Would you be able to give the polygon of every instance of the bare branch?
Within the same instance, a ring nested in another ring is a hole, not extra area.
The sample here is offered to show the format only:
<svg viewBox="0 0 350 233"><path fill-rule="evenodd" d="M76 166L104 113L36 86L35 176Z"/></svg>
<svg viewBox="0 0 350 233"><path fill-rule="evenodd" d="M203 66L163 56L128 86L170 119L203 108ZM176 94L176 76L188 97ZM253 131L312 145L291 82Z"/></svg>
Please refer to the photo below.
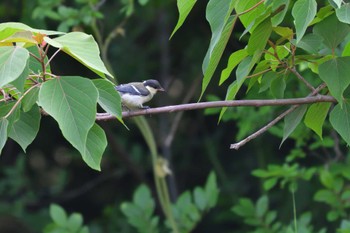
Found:
<svg viewBox="0 0 350 233"><path fill-rule="evenodd" d="M278 99L252 100L242 100L220 101L204 102L184 104L167 106L148 109L143 109L132 111L122 113L123 119L143 115L147 115L163 113L169 113L183 111L212 108L228 107L247 106L257 106L255 107L264 106L275 106L296 105L307 104L319 102L336 102L335 98L331 96L323 95L319 95L315 96L310 96L302 98ZM98 113L95 120L115 120L115 117L107 113Z"/></svg>

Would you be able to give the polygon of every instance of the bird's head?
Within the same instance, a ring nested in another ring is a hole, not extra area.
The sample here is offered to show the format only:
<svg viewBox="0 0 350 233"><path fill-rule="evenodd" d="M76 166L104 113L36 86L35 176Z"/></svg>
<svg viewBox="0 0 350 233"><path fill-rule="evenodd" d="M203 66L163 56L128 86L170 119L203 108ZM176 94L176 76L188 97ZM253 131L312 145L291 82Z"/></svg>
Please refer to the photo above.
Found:
<svg viewBox="0 0 350 233"><path fill-rule="evenodd" d="M149 80L147 80L143 82L143 85L153 94L157 93L159 91L165 91L164 89L157 80L151 79Z"/></svg>

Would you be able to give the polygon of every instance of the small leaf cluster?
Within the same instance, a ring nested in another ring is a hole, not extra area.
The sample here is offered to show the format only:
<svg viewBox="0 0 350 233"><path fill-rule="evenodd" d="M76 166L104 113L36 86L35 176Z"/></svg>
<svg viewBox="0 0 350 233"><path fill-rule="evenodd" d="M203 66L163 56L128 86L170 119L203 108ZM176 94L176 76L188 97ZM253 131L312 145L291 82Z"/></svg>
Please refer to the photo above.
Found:
<svg viewBox="0 0 350 233"><path fill-rule="evenodd" d="M312 218L311 213L307 212L300 215L300 216L297 220L296 218L298 231L296 230L293 221L289 224L284 224L277 219L277 211L269 209L269 198L265 195L259 198L255 204L254 204L252 200L247 198L241 198L237 204L230 209L237 215L243 218L245 223L250 226L252 230L246 232L257 233L276 233L283 232L290 233L299 232L312 233L316 232L320 233L324 233L326 232L325 228L318 231L315 231L311 223Z"/></svg>
<svg viewBox="0 0 350 233"><path fill-rule="evenodd" d="M217 202L219 192L215 173L211 172L209 175L204 187L196 187L193 192L186 191L179 196L176 202L172 207L172 213L178 227L178 231L184 233L191 232L200 221L205 213L215 206ZM154 215L155 203L150 193L150 191L145 185L141 185L137 189L134 194L132 202L125 202L121 204L121 210L127 218L129 223L137 229L141 233L151 233L158 232L161 227L159 223L159 217ZM164 223L167 228L172 229L171 224L168 220Z"/></svg>
<svg viewBox="0 0 350 233"><path fill-rule="evenodd" d="M25 151L27 147L35 138L40 127L41 113L48 114L56 120L64 137L69 141L71 145L79 151L87 165L96 170L100 170L100 162L107 143L105 134L101 127L95 123L97 108L97 103L107 112L111 114L121 121L121 102L119 94L115 91L113 83L106 79L106 75L112 77L104 65L99 55L99 48L92 36L81 32L62 33L61 32L35 29L20 23L1 23L0 28L0 123L0 153L9 137L16 141ZM58 76L51 71L50 61L60 52L65 52L102 78L91 80L87 78L78 76ZM53 48L57 51L49 58L47 53L49 48Z"/></svg>
<svg viewBox="0 0 350 233"><path fill-rule="evenodd" d="M66 211L60 206L56 204L51 204L50 207L50 218L51 216L53 222L47 225L44 230L43 232L46 233L59 233L57 232L64 233L89 233L89 231L88 227L83 225L83 218L81 214L79 213L72 213L71 215L67 215Z"/></svg>

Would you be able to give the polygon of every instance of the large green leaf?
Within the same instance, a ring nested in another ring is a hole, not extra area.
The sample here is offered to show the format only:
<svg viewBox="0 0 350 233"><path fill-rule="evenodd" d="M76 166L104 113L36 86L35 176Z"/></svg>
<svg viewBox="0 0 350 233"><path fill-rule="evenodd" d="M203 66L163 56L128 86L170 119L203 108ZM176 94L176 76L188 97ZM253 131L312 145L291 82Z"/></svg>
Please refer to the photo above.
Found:
<svg viewBox="0 0 350 233"><path fill-rule="evenodd" d="M336 98L338 102L342 105L342 99L344 90L349 86L350 82L350 57L339 57L331 60L329 60L319 65L319 73L320 77L327 85L331 94Z"/></svg>
<svg viewBox="0 0 350 233"><path fill-rule="evenodd" d="M7 140L8 128L9 123L7 119L3 118L1 118L0 121L0 156L2 151L2 150Z"/></svg>
<svg viewBox="0 0 350 233"><path fill-rule="evenodd" d="M340 135L345 141L349 146L350 144L350 105L349 101L345 101L343 105L337 104L334 108L330 114L330 122L334 128Z"/></svg>
<svg viewBox="0 0 350 233"><path fill-rule="evenodd" d="M320 36L316 34L307 34L301 39L297 45L297 47L301 48L308 52L312 54L316 54L319 50L319 49L322 44L323 38Z"/></svg>
<svg viewBox="0 0 350 233"><path fill-rule="evenodd" d="M244 58L248 56L247 49L242 49L236 51L230 55L227 66L221 73L221 75L219 85L220 85L228 79L233 70Z"/></svg>
<svg viewBox="0 0 350 233"><path fill-rule="evenodd" d="M265 47L268 40L272 31L272 26L270 18L268 18L263 21L256 27L255 28L250 37L248 42L248 46L247 50L249 55L253 55L256 51L262 51Z"/></svg>
<svg viewBox="0 0 350 233"><path fill-rule="evenodd" d="M350 24L348 23L350 23L350 4L348 3L347 3L343 5L338 9L336 9L336 14L339 20L340 21L344 23Z"/></svg>
<svg viewBox="0 0 350 233"><path fill-rule="evenodd" d="M29 57L29 54L27 50L23 48L15 46L8 46L4 47L0 47L0 88L9 83L17 79L22 73L26 67L27 65L27 61Z"/></svg>
<svg viewBox="0 0 350 233"><path fill-rule="evenodd" d="M62 36L52 39L45 37L45 41L53 47L60 48L65 52L102 77L106 77L104 74L110 75L108 76L113 77L108 71L100 57L100 54L98 46L96 42L92 36L81 32L72 32Z"/></svg>
<svg viewBox="0 0 350 233"><path fill-rule="evenodd" d="M171 38L175 33L182 25L193 7L197 1L198 0L177 0L177 5L179 13L179 18L177 23L170 37Z"/></svg>
<svg viewBox="0 0 350 233"><path fill-rule="evenodd" d="M308 26L314 18L316 14L317 10L317 4L315 0L298 0L294 5L292 11L292 13L296 30L296 35L297 43L301 40Z"/></svg>
<svg viewBox="0 0 350 233"><path fill-rule="evenodd" d="M94 124L96 115L96 107L98 96L98 92L91 80L80 77L63 76L63 77L53 79L46 82L41 86L39 93L39 105L58 122L60 128L65 138L82 154L83 158L87 156L86 151L88 133ZM92 168L96 169L98 168L94 167Z"/></svg>
<svg viewBox="0 0 350 233"><path fill-rule="evenodd" d="M328 47L331 49L335 49L340 43L344 41L345 37L349 34L350 30L350 26L346 24L341 22L340 23L336 15L331 15L323 20L319 23L314 26L313 31L314 33L319 35L324 39L323 43Z"/></svg>
<svg viewBox="0 0 350 233"><path fill-rule="evenodd" d="M36 33L39 33L47 35L54 35L65 34L62 32L48 30L36 29L22 23L14 22L8 22L6 23L0 23L0 40L2 40L20 31L28 31Z"/></svg>
<svg viewBox="0 0 350 233"><path fill-rule="evenodd" d="M87 138L87 141L85 151L82 155L83 160L85 161L87 165L96 170L100 171L100 165L103 153L107 145L107 139L105 134L102 128L95 123L89 131Z"/></svg>
<svg viewBox="0 0 350 233"><path fill-rule="evenodd" d="M202 96L211 79L211 78L214 73L222 55L232 31L233 26L236 21L236 17L230 16L232 12L234 4L233 5L234 1L228 0L210 0L207 6L206 11L206 18L210 25L212 35L210 43L202 65L202 69L204 76L202 86L202 91L201 96Z"/></svg>
<svg viewBox="0 0 350 233"><path fill-rule="evenodd" d="M216 69L219 62L224 51L229 38L232 32L233 27L237 19L237 17L235 16L231 16L228 20L227 24L226 24L224 29L218 42L215 46L213 51L212 52L209 56L209 62L207 66L204 71L204 75L202 85L202 89L200 98L201 98L205 91Z"/></svg>
<svg viewBox="0 0 350 233"><path fill-rule="evenodd" d="M302 105L297 108L292 112L285 117L284 122L283 137L282 141L280 145L280 147L283 143L295 129L299 124L304 116L307 109L307 105Z"/></svg>
<svg viewBox="0 0 350 233"><path fill-rule="evenodd" d="M14 140L22 147L23 151L26 151L27 146L32 143L36 136L39 130L41 115L38 106L31 108L31 110L27 112L21 112L18 120L12 124L11 128L10 126L9 137Z"/></svg>
<svg viewBox="0 0 350 233"><path fill-rule="evenodd" d="M309 128L312 129L322 140L322 127L325 119L328 113L331 103L313 103L309 108L305 116L304 121L305 125Z"/></svg>

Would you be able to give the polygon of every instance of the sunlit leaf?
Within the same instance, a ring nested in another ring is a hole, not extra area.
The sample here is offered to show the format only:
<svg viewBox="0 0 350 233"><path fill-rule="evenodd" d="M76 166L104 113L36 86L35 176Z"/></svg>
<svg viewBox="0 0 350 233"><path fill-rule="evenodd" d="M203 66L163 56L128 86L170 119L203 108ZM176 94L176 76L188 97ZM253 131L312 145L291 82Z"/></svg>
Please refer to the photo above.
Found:
<svg viewBox="0 0 350 233"><path fill-rule="evenodd" d="M177 5L179 13L179 18L177 23L170 37L171 38L175 33L182 25L193 7L197 1L198 0L177 0Z"/></svg>
<svg viewBox="0 0 350 233"><path fill-rule="evenodd" d="M322 139L322 127L325 119L328 113L331 103L313 103L309 108L305 116L304 122L307 127L311 129Z"/></svg>
<svg viewBox="0 0 350 233"><path fill-rule="evenodd" d="M110 75L108 76L113 77L106 68L100 57L100 54L98 46L96 42L92 36L81 32L71 32L59 37L52 39L45 37L45 41L53 47L60 48L65 52L102 77L106 77L104 74Z"/></svg>
<svg viewBox="0 0 350 233"><path fill-rule="evenodd" d="M231 74L233 70L244 58L248 56L247 50L245 49L240 49L242 50L238 50L231 54L228 61L227 67L222 71L219 84L220 85L228 79Z"/></svg>
<svg viewBox="0 0 350 233"><path fill-rule="evenodd" d="M296 37L297 43L301 40L308 26L314 18L316 14L317 10L317 4L315 0L299 0L295 2L295 3L292 10L292 14L294 19L294 23L296 28Z"/></svg>

